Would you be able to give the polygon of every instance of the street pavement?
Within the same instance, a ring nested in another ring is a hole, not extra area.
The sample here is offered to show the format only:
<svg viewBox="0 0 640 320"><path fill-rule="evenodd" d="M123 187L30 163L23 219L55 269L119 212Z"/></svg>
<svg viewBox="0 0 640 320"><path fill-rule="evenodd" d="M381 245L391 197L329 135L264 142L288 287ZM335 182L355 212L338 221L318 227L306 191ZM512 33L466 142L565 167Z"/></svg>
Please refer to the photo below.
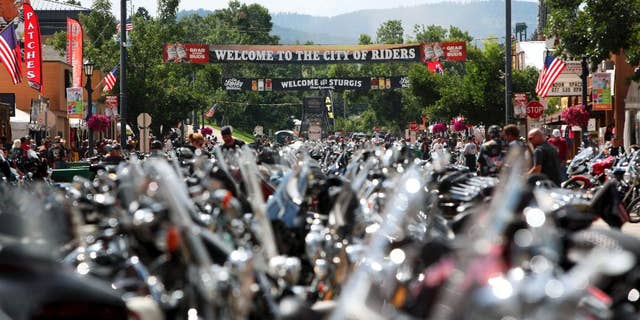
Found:
<svg viewBox="0 0 640 320"><path fill-rule="evenodd" d="M628 223L623 226L622 231L627 234L635 236L635 237L640 238L640 223ZM600 228L609 228L609 227L604 221L600 220L599 220L594 223L593 227Z"/></svg>

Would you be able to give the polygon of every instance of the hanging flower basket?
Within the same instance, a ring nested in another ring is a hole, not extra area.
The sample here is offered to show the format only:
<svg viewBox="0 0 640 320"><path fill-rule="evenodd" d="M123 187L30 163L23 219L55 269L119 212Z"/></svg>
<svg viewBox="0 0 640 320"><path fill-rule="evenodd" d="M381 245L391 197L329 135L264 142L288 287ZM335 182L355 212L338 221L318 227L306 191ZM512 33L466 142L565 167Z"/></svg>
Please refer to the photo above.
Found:
<svg viewBox="0 0 640 320"><path fill-rule="evenodd" d="M439 133L443 133L447 131L447 127L444 123L440 122L435 124L432 127L432 133L436 134Z"/></svg>
<svg viewBox="0 0 640 320"><path fill-rule="evenodd" d="M454 119L452 127L453 131L457 132L464 131L468 128L467 127L465 123L464 118L460 117L459 117L455 119Z"/></svg>
<svg viewBox="0 0 640 320"><path fill-rule="evenodd" d="M106 132L110 124L109 118L106 116L101 114L97 114L90 117L87 123L88 128L92 130L93 131Z"/></svg>
<svg viewBox="0 0 640 320"><path fill-rule="evenodd" d="M212 128L208 127L205 127L201 129L201 133L205 136L211 135L213 132Z"/></svg>
<svg viewBox="0 0 640 320"><path fill-rule="evenodd" d="M562 116L561 114L562 121L569 125L574 126L578 126L583 127L587 125L589 118L589 113L583 105L569 107L562 111Z"/></svg>

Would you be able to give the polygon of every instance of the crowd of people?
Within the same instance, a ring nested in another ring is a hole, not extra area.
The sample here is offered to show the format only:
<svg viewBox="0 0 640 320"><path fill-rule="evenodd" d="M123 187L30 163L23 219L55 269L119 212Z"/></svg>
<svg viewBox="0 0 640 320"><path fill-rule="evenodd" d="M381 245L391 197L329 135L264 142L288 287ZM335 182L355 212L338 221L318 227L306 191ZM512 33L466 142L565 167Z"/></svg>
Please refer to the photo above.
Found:
<svg viewBox="0 0 640 320"><path fill-rule="evenodd" d="M472 134L467 136L459 133L447 134L424 134L412 145L409 140L390 135L375 135L371 140L361 137L330 136L329 142L344 146L352 142L363 142L376 144L389 148L395 144L410 146L416 157L426 160L431 159L433 153L446 152L452 155L457 163L465 166L483 176L497 176L503 166L509 150L517 147L525 151L525 157L528 162L530 175L543 175L558 185L567 179L566 168L569 155L569 145L558 129L552 130L550 136L542 129L532 129L524 139L517 125L508 125L503 128L494 125L485 130L482 138ZM139 142L132 136L124 147L115 140L104 139L97 141L92 154L89 149L88 141L83 141L79 150L70 150L65 146L66 141L58 135L52 139L42 139L40 145L36 145L35 140L29 137L22 137L11 144L3 140L0 151L0 170L7 178L12 167L19 175L31 172L35 178L46 177L48 169L66 169L69 162L78 160L93 161L97 159L106 164L114 165L127 160L125 155L136 152ZM196 132L190 133L183 140L177 131L171 131L162 138L151 137L149 141L150 156L166 156L167 152L182 147L188 148L196 155L210 155L211 150L217 145L223 150L230 150L242 147L246 143L233 137L233 130L231 126L225 126L220 131L222 142L215 135ZM249 146L257 150L272 146L276 142L264 136L259 136ZM612 153L617 153L619 149L615 136L611 136L608 143ZM587 139L585 145L590 146L596 142ZM304 140L299 137L297 141L285 140L286 144Z"/></svg>

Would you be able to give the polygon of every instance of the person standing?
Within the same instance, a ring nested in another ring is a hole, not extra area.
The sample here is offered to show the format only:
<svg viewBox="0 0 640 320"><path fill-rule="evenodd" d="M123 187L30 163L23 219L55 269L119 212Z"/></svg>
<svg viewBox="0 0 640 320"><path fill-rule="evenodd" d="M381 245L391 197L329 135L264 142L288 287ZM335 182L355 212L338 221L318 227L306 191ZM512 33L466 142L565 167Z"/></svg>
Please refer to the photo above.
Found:
<svg viewBox="0 0 640 320"><path fill-rule="evenodd" d="M478 152L478 148L474 140L474 137L469 137L467 138L467 142L465 145L463 149L463 153L465 161L465 166L466 166L473 172L477 171L476 164L476 156Z"/></svg>
<svg viewBox="0 0 640 320"><path fill-rule="evenodd" d="M432 152L435 153L442 153L444 150L444 138L442 137L438 137L437 140L435 140L431 148Z"/></svg>
<svg viewBox="0 0 640 320"><path fill-rule="evenodd" d="M67 156L67 152L63 145L63 140L57 136L54 138L54 142L48 150L47 158L53 169L65 169L69 167L66 162Z"/></svg>
<svg viewBox="0 0 640 320"><path fill-rule="evenodd" d="M222 128L221 129L221 135L224 142L225 143L221 146L222 150L231 150L240 149L245 144L243 141L233 138L233 130L231 126L226 126Z"/></svg>
<svg viewBox="0 0 640 320"><path fill-rule="evenodd" d="M547 178L555 183L559 186L561 182L560 162L557 149L546 141L542 130L538 129L532 129L528 135L528 139L535 149L533 159L533 167L528 171L529 175L540 174L544 174Z"/></svg>
<svg viewBox="0 0 640 320"><path fill-rule="evenodd" d="M552 132L552 137L547 141L552 145L556 147L558 151L558 155L560 163L561 177L562 181L566 181L568 179L566 171L567 171L566 164L568 156L567 157L568 148L568 144L566 139L562 138L561 133L559 129L554 129Z"/></svg>
<svg viewBox="0 0 640 320"><path fill-rule="evenodd" d="M504 127L503 134L506 141L509 152L515 148L519 148L517 152L524 152L524 156L525 164L526 168L531 168L531 156L532 152L528 145L527 145L521 140L520 131L516 125L511 124Z"/></svg>

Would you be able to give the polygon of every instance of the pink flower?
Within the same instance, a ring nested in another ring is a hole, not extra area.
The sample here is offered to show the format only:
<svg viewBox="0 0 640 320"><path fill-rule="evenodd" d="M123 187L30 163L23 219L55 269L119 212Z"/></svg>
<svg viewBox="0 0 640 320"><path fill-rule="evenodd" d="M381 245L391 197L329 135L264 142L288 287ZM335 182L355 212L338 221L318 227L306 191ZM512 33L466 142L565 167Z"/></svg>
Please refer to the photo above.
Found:
<svg viewBox="0 0 640 320"><path fill-rule="evenodd" d="M567 108L563 110L561 115L562 121L569 125L574 126L578 126L583 127L587 125L590 116L588 112L583 105L577 105L579 106L574 106Z"/></svg>
<svg viewBox="0 0 640 320"><path fill-rule="evenodd" d="M455 131L457 132L466 130L467 126L465 125L464 118L459 117L461 118L456 118L453 122L453 131Z"/></svg>
<svg viewBox="0 0 640 320"><path fill-rule="evenodd" d="M213 132L212 128L208 127L205 127L201 129L201 133L205 136L211 135Z"/></svg>
<svg viewBox="0 0 640 320"><path fill-rule="evenodd" d="M88 128L94 131L100 131L105 132L109 126L110 125L110 121L108 117L104 115L100 114L95 114L97 115L93 115L88 119L87 124Z"/></svg>
<svg viewBox="0 0 640 320"><path fill-rule="evenodd" d="M432 127L432 133L442 133L447 131L447 127L444 123L440 122L435 124Z"/></svg>

